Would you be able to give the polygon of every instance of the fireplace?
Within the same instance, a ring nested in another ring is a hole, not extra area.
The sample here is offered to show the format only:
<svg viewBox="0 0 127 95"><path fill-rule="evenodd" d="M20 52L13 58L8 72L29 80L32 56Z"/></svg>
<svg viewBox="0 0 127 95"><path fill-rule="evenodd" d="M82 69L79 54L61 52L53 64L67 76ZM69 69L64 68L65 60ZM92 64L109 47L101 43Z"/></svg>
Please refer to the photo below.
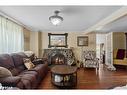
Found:
<svg viewBox="0 0 127 95"><path fill-rule="evenodd" d="M77 62L75 62L75 57L73 52L72 49L44 49L43 57L48 58L48 63L49 65L56 64L62 64L73 65Z"/></svg>
<svg viewBox="0 0 127 95"><path fill-rule="evenodd" d="M66 61L64 60L66 60L64 55L60 53L56 53L55 55L51 57L51 64L56 64L54 65L61 64L65 64Z"/></svg>

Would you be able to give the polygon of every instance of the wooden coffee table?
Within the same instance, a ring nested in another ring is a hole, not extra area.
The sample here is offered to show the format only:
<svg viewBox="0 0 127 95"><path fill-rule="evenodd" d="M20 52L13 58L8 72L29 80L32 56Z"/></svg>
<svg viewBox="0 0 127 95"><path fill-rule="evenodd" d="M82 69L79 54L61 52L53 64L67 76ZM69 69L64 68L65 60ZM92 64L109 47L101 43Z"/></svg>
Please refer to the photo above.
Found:
<svg viewBox="0 0 127 95"><path fill-rule="evenodd" d="M73 87L77 85L77 67L65 65L55 65L55 66L51 68L51 82L55 85L61 87Z"/></svg>

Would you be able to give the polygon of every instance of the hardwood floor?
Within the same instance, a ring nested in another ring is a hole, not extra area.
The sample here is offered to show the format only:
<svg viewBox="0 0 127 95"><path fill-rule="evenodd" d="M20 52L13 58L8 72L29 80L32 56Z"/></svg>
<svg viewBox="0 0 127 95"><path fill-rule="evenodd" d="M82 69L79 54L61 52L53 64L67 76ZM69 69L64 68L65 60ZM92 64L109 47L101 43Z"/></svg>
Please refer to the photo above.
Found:
<svg viewBox="0 0 127 95"><path fill-rule="evenodd" d="M119 68L115 71L111 71L107 70L105 66L101 65L100 66L98 73L95 69L87 69L81 68L77 70L77 80L78 78L77 87L76 85L75 89L112 89L113 87L125 85L127 84L127 70L125 69L121 69ZM51 79L50 70L49 72L42 82L39 87L39 89L58 89L58 88L51 84Z"/></svg>

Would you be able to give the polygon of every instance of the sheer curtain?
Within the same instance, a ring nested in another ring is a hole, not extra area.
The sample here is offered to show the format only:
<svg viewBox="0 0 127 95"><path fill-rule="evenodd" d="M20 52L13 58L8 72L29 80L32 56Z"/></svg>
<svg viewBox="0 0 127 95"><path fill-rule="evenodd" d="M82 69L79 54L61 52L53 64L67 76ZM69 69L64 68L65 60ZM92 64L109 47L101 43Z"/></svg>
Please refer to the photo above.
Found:
<svg viewBox="0 0 127 95"><path fill-rule="evenodd" d="M0 54L2 53L6 53L19 52L24 50L24 41L23 32L23 28L19 25L5 18L0 16Z"/></svg>

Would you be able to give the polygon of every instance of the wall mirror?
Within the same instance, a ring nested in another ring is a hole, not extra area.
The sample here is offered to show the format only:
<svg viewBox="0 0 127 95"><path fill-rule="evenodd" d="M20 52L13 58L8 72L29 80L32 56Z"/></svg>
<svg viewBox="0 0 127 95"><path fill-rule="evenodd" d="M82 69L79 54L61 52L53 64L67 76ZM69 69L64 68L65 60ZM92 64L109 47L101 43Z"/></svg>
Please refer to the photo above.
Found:
<svg viewBox="0 0 127 95"><path fill-rule="evenodd" d="M62 34L56 34L48 33L49 39L49 45L48 46L49 48L54 47L63 47L67 48L68 47L67 43L67 39L68 33Z"/></svg>

